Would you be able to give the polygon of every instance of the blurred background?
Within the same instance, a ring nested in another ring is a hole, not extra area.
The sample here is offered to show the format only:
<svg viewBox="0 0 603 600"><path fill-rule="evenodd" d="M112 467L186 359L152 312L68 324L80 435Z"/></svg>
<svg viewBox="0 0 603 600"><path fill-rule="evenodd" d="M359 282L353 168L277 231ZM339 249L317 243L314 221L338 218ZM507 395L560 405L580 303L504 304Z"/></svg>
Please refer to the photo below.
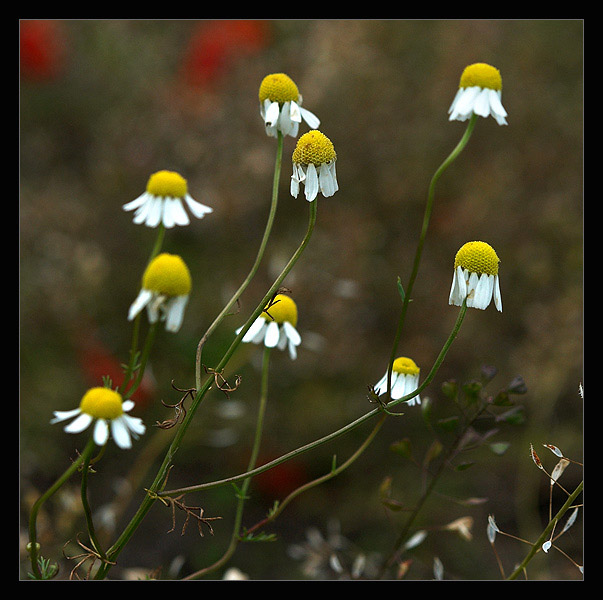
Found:
<svg viewBox="0 0 603 600"><path fill-rule="evenodd" d="M110 545L134 512L163 457L171 435L152 426L173 415L162 403L174 404L181 396L170 387L193 387L196 344L253 264L269 210L276 140L265 136L257 93L264 75L284 71L299 85L304 107L315 113L336 149L339 191L330 199L319 198L317 225L310 245L285 283L298 305L302 342L296 362L284 352L273 352L261 463L328 434L370 410L366 391L386 370L401 304L395 280L408 281L431 176L464 134L466 125L446 118L464 66L485 61L501 70L508 127L480 118L467 147L438 182L429 233L398 353L412 357L426 375L455 322L457 309L448 305L454 254L467 240L487 240L499 253L503 310L470 311L436 379L425 391L437 419L455 414L440 388L445 381L478 379L483 364L497 367L488 389L492 394L520 375L527 387L516 424L498 422L493 440L510 444L501 456L482 446L462 459L476 463L470 469L446 473L415 524L430 533L422 544L407 553L406 579L433 579L433 557L442 561L445 579L486 580L501 577L486 535L487 515L493 513L501 530L534 541L548 520L549 483L529 457L532 443L549 472L557 461L541 444L555 444L570 458L582 461L583 271L583 23L578 20L281 20L268 21L122 20L20 21L20 446L21 524L25 533L31 504L66 469L86 439L49 424L53 411L75 408L86 389L110 375L118 382L121 362L127 361L133 331L126 317L157 232L135 224L121 207L144 191L149 174L162 169L176 170L187 179L191 196L215 210L207 218L167 232L163 250L183 255L193 274L193 292L180 333L159 332L135 411L147 424L147 434L128 452L110 446L91 481L89 495L103 539ZM424 479L419 466L434 437L417 407L387 421L375 442L347 472L298 498L265 533L276 533L276 541L241 545L230 563L251 579L334 579L341 577L327 560L334 546L345 570L360 553L367 557L366 577L376 556L389 551L408 513L386 509L378 498L381 482L391 477L392 497L408 510L420 496ZM257 413L261 350L247 344L238 350L224 375L242 375L242 386L229 397L212 390L197 413L170 475L169 488L219 479L245 471ZM171 511L157 502L110 573L111 578L180 577L213 563L229 543L235 500L230 486L186 497L186 502L222 519L201 537L193 522L181 536L184 514L178 511L173 533ZM304 236L309 212L306 201L289 196L290 157L296 140L285 139L278 212L265 260L241 301L241 313L225 320L205 346L204 364L214 365ZM333 454L343 463L370 431L370 423L255 479L243 524L249 528L294 487L329 471ZM61 564L60 578L67 578L75 563L62 556L79 554L75 535L85 531L76 477L45 505L38 523L42 554ZM530 579L582 579L579 570L559 552L538 555L529 567ZM526 555L527 545L499 536L496 544L507 573ZM573 560L582 563L582 517L559 544ZM442 527L464 516L473 519L470 540ZM417 464L391 451L391 443L409 438ZM562 476L565 489L573 490L582 477L581 468L571 465ZM565 497L554 491L554 511ZM23 553L22 578L29 568Z"/></svg>

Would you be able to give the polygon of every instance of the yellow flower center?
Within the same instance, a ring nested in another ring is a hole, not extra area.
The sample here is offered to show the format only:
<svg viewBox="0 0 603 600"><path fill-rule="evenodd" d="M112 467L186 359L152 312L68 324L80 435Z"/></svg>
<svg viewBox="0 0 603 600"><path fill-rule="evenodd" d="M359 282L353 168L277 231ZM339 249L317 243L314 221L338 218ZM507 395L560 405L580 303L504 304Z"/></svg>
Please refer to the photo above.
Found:
<svg viewBox="0 0 603 600"><path fill-rule="evenodd" d="M266 321L274 321L278 323L288 322L295 327L297 323L298 316L296 303L288 296L281 294L277 294L272 303L265 309L261 315Z"/></svg>
<svg viewBox="0 0 603 600"><path fill-rule="evenodd" d="M497 275L500 260L492 247L484 242L476 241L465 243L456 254L454 265L455 270L459 266L473 273L481 274L485 273L489 275Z"/></svg>
<svg viewBox="0 0 603 600"><path fill-rule="evenodd" d="M416 364L412 359L405 357L400 357L395 359L392 366L392 370L395 372L408 375L415 375L419 374L420 370Z"/></svg>
<svg viewBox="0 0 603 600"><path fill-rule="evenodd" d="M180 256L164 253L155 257L147 267L143 276L142 288L167 296L181 296L189 294L192 286L191 276L187 266Z"/></svg>
<svg viewBox="0 0 603 600"><path fill-rule="evenodd" d="M160 197L182 198L186 196L187 192L187 181L178 173L166 170L162 170L151 175L147 184L147 192L155 196Z"/></svg>
<svg viewBox="0 0 603 600"><path fill-rule="evenodd" d="M80 403L80 410L85 413L95 418L111 420L119 417L123 414L122 403L122 398L120 394L108 388L100 387L96 387L88 390L84 395Z"/></svg>
<svg viewBox="0 0 603 600"><path fill-rule="evenodd" d="M463 72L460 81L460 88L472 87L477 86L483 88L498 90L502 90L502 79L499 70L485 63L476 63L466 67Z"/></svg>
<svg viewBox="0 0 603 600"><path fill-rule="evenodd" d="M266 76L261 83L259 91L259 99L262 104L267 98L272 102L277 102L281 104L288 101L297 101L299 97L299 92L297 87L293 80L283 73L274 73Z"/></svg>
<svg viewBox="0 0 603 600"><path fill-rule="evenodd" d="M336 154L332 142L323 134L317 130L312 130L301 136L298 141L292 156L293 163L307 165L312 164L318 166L324 163L328 163L336 159Z"/></svg>

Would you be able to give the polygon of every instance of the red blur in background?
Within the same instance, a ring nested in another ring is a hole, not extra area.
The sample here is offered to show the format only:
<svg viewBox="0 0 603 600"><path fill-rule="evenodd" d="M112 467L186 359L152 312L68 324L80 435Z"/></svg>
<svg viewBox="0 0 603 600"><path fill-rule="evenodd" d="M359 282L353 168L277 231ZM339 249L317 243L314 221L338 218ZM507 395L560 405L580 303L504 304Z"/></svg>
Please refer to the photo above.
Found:
<svg viewBox="0 0 603 600"><path fill-rule="evenodd" d="M56 20L22 20L20 24L20 61L21 77L28 81L52 81L61 75L64 71L66 59L66 38L62 23Z"/></svg>

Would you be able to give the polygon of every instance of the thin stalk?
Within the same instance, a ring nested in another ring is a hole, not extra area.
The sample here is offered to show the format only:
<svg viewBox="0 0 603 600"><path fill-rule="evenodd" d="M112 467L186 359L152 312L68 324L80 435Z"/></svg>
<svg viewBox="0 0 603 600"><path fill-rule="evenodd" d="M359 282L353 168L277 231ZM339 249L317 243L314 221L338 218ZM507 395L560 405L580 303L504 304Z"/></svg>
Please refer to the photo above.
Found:
<svg viewBox="0 0 603 600"><path fill-rule="evenodd" d="M582 491L583 489L583 482L581 482L567 499L555 516L549 523L521 563L507 578L509 580L514 580L523 572L528 564L546 541L550 538L551 533L556 525L563 516L567 510L571 508L575 500Z"/></svg>
<svg viewBox="0 0 603 600"><path fill-rule="evenodd" d="M170 446L154 480L139 508L116 542L107 552L108 559L113 561L121 551L153 504L156 497L165 483L171 462L179 447L196 410L213 382L213 378L208 378L197 391L196 395ZM240 331L214 370L218 372L222 371L238 347L243 337L251 325L260 314L274 295L305 249L312 235L316 222L317 200L313 200L309 208L309 221L306 233L301 243L283 270L277 278ZM99 568L96 578L101 579L105 577L110 565L106 563Z"/></svg>
<svg viewBox="0 0 603 600"><path fill-rule="evenodd" d="M98 540L92 518L92 514L89 503L87 498L88 478L90 463L90 455L89 453L84 456L82 467L81 496L81 500L86 520L90 540L94 548L102 559L104 559L105 555Z"/></svg>
<svg viewBox="0 0 603 600"><path fill-rule="evenodd" d="M390 356L387 373L387 399L391 401L391 379L393 363L396 357L408 306L417 275L428 228L433 205L435 189L436 184L443 173L458 156L466 146L473 131L477 119L477 115L473 114L470 120L463 136L457 145L436 171L431 180L428 190L428 194L421 231L413 263L412 271L406 288L404 291L403 303Z"/></svg>
<svg viewBox="0 0 603 600"><path fill-rule="evenodd" d="M160 492L158 496L172 496L180 494L205 490L236 482L262 473L306 452L335 439L340 436L349 432L366 422L376 415L382 413L383 408L378 407L338 430L310 443L305 445L250 471L232 477L196 485ZM464 301L454 326L424 382L414 391L396 400L392 400L387 406L389 408L412 399L430 384L442 363L462 324L466 311L466 305Z"/></svg>
<svg viewBox="0 0 603 600"><path fill-rule="evenodd" d="M201 356L203 347L208 338L222 321L230 312L232 308L247 287L257 271L264 254L268 239L270 235L276 212L278 200L278 192L282 161L283 143L283 134L278 130L277 147L277 152L275 162L271 202L269 214L262 240L255 260L247 276L235 293L219 314L198 343L195 366L196 376L196 387L198 390L201 386Z"/></svg>
<svg viewBox="0 0 603 600"><path fill-rule="evenodd" d="M222 556L213 564L197 572L190 575L183 579L193 579L211 573L227 563L234 553L240 542L240 531L243 515L243 509L250 483L252 478L250 477L243 481L242 485L238 492L238 499L231 539L228 547ZM264 347L262 366L260 393L260 399L256 427L252 449L247 469L248 471L252 470L255 466L259 452L267 401L269 362L271 348Z"/></svg>
<svg viewBox="0 0 603 600"><path fill-rule="evenodd" d="M41 575L38 564L37 531L36 526L37 516L42 506L52 495L58 491L71 476L74 472L78 470L84 461L89 459L94 448L94 442L91 437L86 446L77 459L73 461L71 465L57 480L34 504L31 510L29 522L30 557L33 573L36 579L40 579Z"/></svg>

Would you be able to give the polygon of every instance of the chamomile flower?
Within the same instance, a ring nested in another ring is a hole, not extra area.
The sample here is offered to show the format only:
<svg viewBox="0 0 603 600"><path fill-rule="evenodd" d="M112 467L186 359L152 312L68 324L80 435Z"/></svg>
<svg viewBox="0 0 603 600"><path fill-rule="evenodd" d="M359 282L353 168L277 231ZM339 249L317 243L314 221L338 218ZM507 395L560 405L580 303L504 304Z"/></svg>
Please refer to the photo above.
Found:
<svg viewBox="0 0 603 600"><path fill-rule="evenodd" d="M391 399L396 400L415 391L419 386L420 369L412 359L405 357L397 357L392 364L391 385ZM376 394L379 396L387 393L387 371L373 388ZM422 403L418 394L406 402L410 406Z"/></svg>
<svg viewBox="0 0 603 600"><path fill-rule="evenodd" d="M291 360L295 360L297 356L297 347L301 342L301 338L296 328L298 316L297 305L289 296L282 294L277 294L273 300L253 323L243 337L242 342L262 343L267 347L271 348L276 347L283 351L287 346ZM236 332L238 334L242 328L238 328Z"/></svg>
<svg viewBox="0 0 603 600"><path fill-rule="evenodd" d="M167 228L171 228L177 225L184 226L190 224L190 219L184 207L185 205L194 217L201 219L207 214L211 213L213 209L198 202L190 196L186 179L176 172L166 170L162 170L151 175L147 183L146 191L137 198L123 206L124 211L135 211L133 221L136 225L143 223L149 227L155 228L161 223Z"/></svg>
<svg viewBox="0 0 603 600"><path fill-rule="evenodd" d="M305 185L305 197L310 202L316 199L319 191L326 197L332 196L338 189L335 165L337 156L332 143L324 134L317 130L312 130L301 136L298 141L292 156L293 172L291 179L290 191L292 196L297 197L299 192L300 182Z"/></svg>
<svg viewBox="0 0 603 600"><path fill-rule="evenodd" d="M465 121L474 113L483 117L492 116L499 125L507 125L506 119L507 113L501 102L502 80L499 70L494 67L484 63L476 63L465 67L460 80L459 89L449 109L450 116L449 120Z"/></svg>
<svg viewBox="0 0 603 600"><path fill-rule="evenodd" d="M51 424L74 419L63 428L66 433L79 433L85 430L94 422L93 435L94 442L100 446L105 446L110 436L120 448L126 449L132 446L131 438L136 439L145 432L145 426L140 418L135 417L125 414L133 408L134 404L131 400L123 401L121 395L116 391L103 387L95 387L88 390L82 398L78 408L68 411L55 411Z"/></svg>
<svg viewBox="0 0 603 600"><path fill-rule="evenodd" d="M303 119L313 130L319 126L320 120L311 112L301 107L302 98L297 86L290 77L283 73L275 73L266 76L261 83L259 91L260 113L265 124L267 136L276 137L279 130L283 135L297 136L299 125Z"/></svg>
<svg viewBox="0 0 603 600"><path fill-rule="evenodd" d="M499 283L498 270L500 260L492 247L485 242L477 241L472 241L463 245L457 253L454 262L454 275L448 304L460 306L466 298L466 306L485 310L493 298L497 310L502 312L502 302Z"/></svg>
<svg viewBox="0 0 603 600"><path fill-rule="evenodd" d="M192 285L190 273L188 267L180 256L166 253L161 253L151 261L144 272L141 290L129 309L128 320L134 319L143 308L147 308L149 322L154 323L161 319L165 318L167 331L176 332L180 329Z"/></svg>

